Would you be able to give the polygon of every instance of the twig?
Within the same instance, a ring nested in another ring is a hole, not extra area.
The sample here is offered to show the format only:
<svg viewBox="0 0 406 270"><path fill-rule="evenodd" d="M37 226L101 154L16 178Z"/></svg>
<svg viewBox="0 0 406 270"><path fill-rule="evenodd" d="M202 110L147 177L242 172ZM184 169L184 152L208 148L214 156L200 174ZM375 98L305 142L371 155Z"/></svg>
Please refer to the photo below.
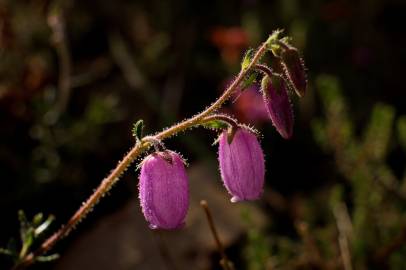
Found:
<svg viewBox="0 0 406 270"><path fill-rule="evenodd" d="M70 98L71 82L71 58L68 44L66 36L66 26L64 17L62 13L61 7L57 7L48 15L48 24L52 31L52 40L54 44L57 54L59 61L58 91L59 89L58 101L56 105L56 119L65 111L68 104Z"/></svg>
<svg viewBox="0 0 406 270"><path fill-rule="evenodd" d="M353 270L351 256L348 240L350 235L351 235L352 229L351 223L348 222L348 213L345 204L341 203L333 208L333 213L335 217L339 234L338 241L343 265L345 270Z"/></svg>
<svg viewBox="0 0 406 270"><path fill-rule="evenodd" d="M23 269L35 262L35 257L42 255L49 250L61 239L69 234L92 209L99 201L113 186L117 182L121 176L131 164L135 160L144 152L151 147L151 142L139 142L130 150L111 172L101 183L89 198L82 205L64 226L43 242L37 250L26 255L13 269ZM224 102L228 100L236 89L256 63L260 60L265 53L269 45L268 42L264 42L257 50L249 65L244 70L243 68L232 83L218 99L210 106L202 112L173 126L153 135L157 140L162 140L170 137L182 131L184 131L196 125L200 124L200 121L220 108Z"/></svg>
<svg viewBox="0 0 406 270"><path fill-rule="evenodd" d="M209 209L207 201L203 200L200 203L204 211L211 230L213 236L222 259L221 258L220 264L224 270L230 270L234 269L232 262L228 259L225 253L224 248L221 242L214 224L213 218Z"/></svg>

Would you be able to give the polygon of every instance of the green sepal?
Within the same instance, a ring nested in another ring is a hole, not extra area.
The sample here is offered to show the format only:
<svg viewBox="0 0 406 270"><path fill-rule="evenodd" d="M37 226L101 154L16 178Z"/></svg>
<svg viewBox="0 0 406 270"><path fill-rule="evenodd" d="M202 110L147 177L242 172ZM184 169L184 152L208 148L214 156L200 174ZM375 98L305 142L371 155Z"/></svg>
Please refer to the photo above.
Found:
<svg viewBox="0 0 406 270"><path fill-rule="evenodd" d="M272 50L272 47L276 44L278 43L275 41L279 40L279 35L285 30L277 29L279 30L275 30L269 37L266 42L266 45L268 49Z"/></svg>
<svg viewBox="0 0 406 270"><path fill-rule="evenodd" d="M220 129L226 129L228 128L228 124L226 122L219 120L213 120L206 122L201 125L206 128L215 130Z"/></svg>
<svg viewBox="0 0 406 270"><path fill-rule="evenodd" d="M237 130L237 128L229 127L229 129L227 131L227 141L229 145L231 144L233 140Z"/></svg>

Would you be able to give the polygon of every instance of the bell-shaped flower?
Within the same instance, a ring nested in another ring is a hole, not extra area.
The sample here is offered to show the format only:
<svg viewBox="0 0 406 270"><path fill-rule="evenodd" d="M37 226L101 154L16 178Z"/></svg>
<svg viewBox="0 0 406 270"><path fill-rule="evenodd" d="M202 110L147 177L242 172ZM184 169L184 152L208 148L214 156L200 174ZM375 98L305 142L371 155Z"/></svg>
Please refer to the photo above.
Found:
<svg viewBox="0 0 406 270"><path fill-rule="evenodd" d="M179 154L171 151L163 151L151 154L142 161L139 183L139 197L143 213L151 229L175 229L180 228L184 225L184 221L189 207L189 188L188 179L184 165L184 161Z"/></svg>
<svg viewBox="0 0 406 270"><path fill-rule="evenodd" d="M293 125L294 123L292 106L291 105L288 94L288 88L287 83L283 77L277 74L272 74L271 77L265 76L262 81L262 89L265 106L271 119L273 124L277 130L283 138L288 139L292 137L293 131Z"/></svg>
<svg viewBox="0 0 406 270"><path fill-rule="evenodd" d="M231 202L235 202L245 200L254 200L259 198L262 193L263 189L265 172L264 157L262 149L257 139L256 135L247 129L243 128L238 128L233 134L229 134L229 131L225 131L220 135L219 142L219 150L218 155L221 177L226 188L232 196Z"/></svg>

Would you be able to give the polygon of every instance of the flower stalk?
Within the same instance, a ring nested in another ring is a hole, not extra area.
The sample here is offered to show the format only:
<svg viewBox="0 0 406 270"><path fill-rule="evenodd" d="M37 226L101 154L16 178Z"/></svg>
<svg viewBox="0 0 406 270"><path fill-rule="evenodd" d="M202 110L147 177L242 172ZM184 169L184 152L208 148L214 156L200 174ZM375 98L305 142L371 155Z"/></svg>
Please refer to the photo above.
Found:
<svg viewBox="0 0 406 270"><path fill-rule="evenodd" d="M153 135L149 136L151 139L137 141L136 143L111 172L100 184L94 192L73 215L66 224L44 241L36 251L26 254L13 268L13 270L24 269L35 262L37 257L42 255L48 251L60 240L68 235L87 215L99 201L114 185L120 178L120 177L133 162L143 153L147 151L150 147L154 145L154 141L160 141L173 136L178 133L186 130L203 123L205 119L216 111L229 99L240 84L259 62L262 57L267 51L274 39L268 39L256 51L248 65L242 69L234 80L217 100L202 112L194 116Z"/></svg>

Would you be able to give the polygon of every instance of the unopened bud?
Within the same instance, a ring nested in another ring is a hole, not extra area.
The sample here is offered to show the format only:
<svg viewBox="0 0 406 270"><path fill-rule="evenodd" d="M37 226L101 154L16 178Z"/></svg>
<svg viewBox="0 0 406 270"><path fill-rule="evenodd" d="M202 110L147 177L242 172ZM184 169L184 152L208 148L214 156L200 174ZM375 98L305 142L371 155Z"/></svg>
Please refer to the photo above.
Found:
<svg viewBox="0 0 406 270"><path fill-rule="evenodd" d="M290 46L288 46L280 51L280 55L284 69L285 74L291 83L297 95L301 97L305 95L306 90L307 86L307 81L305 68L304 63L299 54L298 50Z"/></svg>
<svg viewBox="0 0 406 270"><path fill-rule="evenodd" d="M273 124L277 130L283 138L288 139L292 137L293 131L293 123L294 125L293 112L292 107L290 102L287 90L288 88L287 83L283 77L276 74L272 74L271 77L265 76L262 81L262 89L265 106L271 119Z"/></svg>

